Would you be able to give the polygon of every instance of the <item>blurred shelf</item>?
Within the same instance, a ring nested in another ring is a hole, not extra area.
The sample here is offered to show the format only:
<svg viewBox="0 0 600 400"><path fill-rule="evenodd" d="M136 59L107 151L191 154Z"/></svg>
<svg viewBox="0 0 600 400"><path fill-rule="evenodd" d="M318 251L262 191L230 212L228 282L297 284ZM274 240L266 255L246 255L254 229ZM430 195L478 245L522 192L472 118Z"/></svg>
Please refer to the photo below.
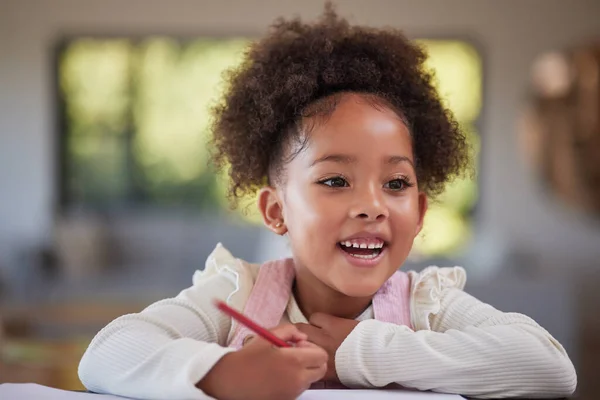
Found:
<svg viewBox="0 0 600 400"><path fill-rule="evenodd" d="M4 340L0 347L0 383L34 383L69 390L79 390L84 389L78 378L77 371L79 362L91 338L87 340L58 341L24 340Z"/></svg>

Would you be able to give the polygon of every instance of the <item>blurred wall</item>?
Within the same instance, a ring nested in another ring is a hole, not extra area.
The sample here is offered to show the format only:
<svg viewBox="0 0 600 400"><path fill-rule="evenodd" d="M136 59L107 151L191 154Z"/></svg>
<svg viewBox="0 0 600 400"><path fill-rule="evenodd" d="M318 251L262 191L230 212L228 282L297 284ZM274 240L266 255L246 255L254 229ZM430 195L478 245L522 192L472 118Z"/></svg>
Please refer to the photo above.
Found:
<svg viewBox="0 0 600 400"><path fill-rule="evenodd" d="M542 194L536 181L519 156L515 125L528 83L528 71L535 57L545 51L563 47L600 34L600 2L592 0L530 0L526 1L438 0L407 1L395 0L346 0L338 2L340 13L360 23L400 27L413 37L455 37L472 39L481 51L484 61L484 110L480 128L483 140L480 180L481 196L478 211L478 234L474 247L473 259L482 274L498 267L505 251L524 255L524 259L549 271L564 269L592 269L600 265L600 224L566 210ZM131 34L170 33L178 35L259 35L276 16L298 14L310 19L322 10L323 1L239 0L202 1L180 0L56 0L52 1L0 0L0 268L7 268L13 251L46 242L51 236L55 190L55 127L53 103L51 57L53 44L64 34L92 33L99 34Z"/></svg>

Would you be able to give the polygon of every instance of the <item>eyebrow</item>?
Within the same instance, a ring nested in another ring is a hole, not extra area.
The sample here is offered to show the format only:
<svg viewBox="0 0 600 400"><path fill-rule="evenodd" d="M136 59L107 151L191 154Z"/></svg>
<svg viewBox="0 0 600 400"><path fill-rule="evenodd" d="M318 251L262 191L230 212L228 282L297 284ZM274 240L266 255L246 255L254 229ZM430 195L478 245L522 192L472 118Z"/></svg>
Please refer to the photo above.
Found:
<svg viewBox="0 0 600 400"><path fill-rule="evenodd" d="M409 157L405 156L393 156L387 159L386 164L396 165L405 162L409 164L414 168L414 164L412 160Z"/></svg>
<svg viewBox="0 0 600 400"><path fill-rule="evenodd" d="M333 162L343 164L352 164L357 162L357 158L353 156L341 154L330 154L319 158L312 162L311 167L317 164L325 162ZM396 165L405 162L409 164L414 168L414 163L409 157L405 156L391 156L383 163L390 165Z"/></svg>
<svg viewBox="0 0 600 400"><path fill-rule="evenodd" d="M339 154L330 154L319 158L312 162L311 167L317 164L325 162L333 162L343 164L352 164L357 162L356 157L347 155Z"/></svg>

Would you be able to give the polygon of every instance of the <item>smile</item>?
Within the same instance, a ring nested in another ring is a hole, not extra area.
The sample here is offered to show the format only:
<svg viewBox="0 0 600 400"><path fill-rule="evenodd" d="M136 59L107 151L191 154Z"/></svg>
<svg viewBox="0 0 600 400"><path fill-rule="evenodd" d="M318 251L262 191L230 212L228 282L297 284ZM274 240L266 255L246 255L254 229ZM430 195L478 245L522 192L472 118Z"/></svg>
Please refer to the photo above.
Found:
<svg viewBox="0 0 600 400"><path fill-rule="evenodd" d="M386 245L384 241L378 238L360 238L355 239L342 241L337 244L338 248L342 251L348 260L353 264L359 266L375 266L386 249Z"/></svg>

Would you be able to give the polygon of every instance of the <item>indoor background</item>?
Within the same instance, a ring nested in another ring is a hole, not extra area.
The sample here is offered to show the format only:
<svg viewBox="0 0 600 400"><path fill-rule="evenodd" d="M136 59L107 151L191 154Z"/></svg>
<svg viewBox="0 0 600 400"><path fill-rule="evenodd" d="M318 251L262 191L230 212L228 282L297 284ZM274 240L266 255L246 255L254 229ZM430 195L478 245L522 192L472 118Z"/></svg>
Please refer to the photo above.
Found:
<svg viewBox="0 0 600 400"><path fill-rule="evenodd" d="M0 382L33 382L69 389L82 388L76 376L77 361L94 333L116 316L138 311L153 301L175 295L190 284L193 272L204 267L205 258L219 241L238 257L258 262L289 253L285 241L263 229L250 205L246 210L230 211L224 194L226 181L208 166L209 107L218 100L222 71L238 63L245 45L262 34L278 16L316 18L323 10L323 1L74 0L0 0ZM404 268L420 269L428 265L463 265L468 271L467 291L502 310L523 312L534 318L564 344L578 368L580 398L593 398L600 390L597 379L600 362L600 295L595 294L600 278L600 2L592 0L427 1L338 0L338 12L356 23L400 28L427 48L441 95L467 133L474 150L474 177L456 181L430 209L425 228Z"/></svg>

